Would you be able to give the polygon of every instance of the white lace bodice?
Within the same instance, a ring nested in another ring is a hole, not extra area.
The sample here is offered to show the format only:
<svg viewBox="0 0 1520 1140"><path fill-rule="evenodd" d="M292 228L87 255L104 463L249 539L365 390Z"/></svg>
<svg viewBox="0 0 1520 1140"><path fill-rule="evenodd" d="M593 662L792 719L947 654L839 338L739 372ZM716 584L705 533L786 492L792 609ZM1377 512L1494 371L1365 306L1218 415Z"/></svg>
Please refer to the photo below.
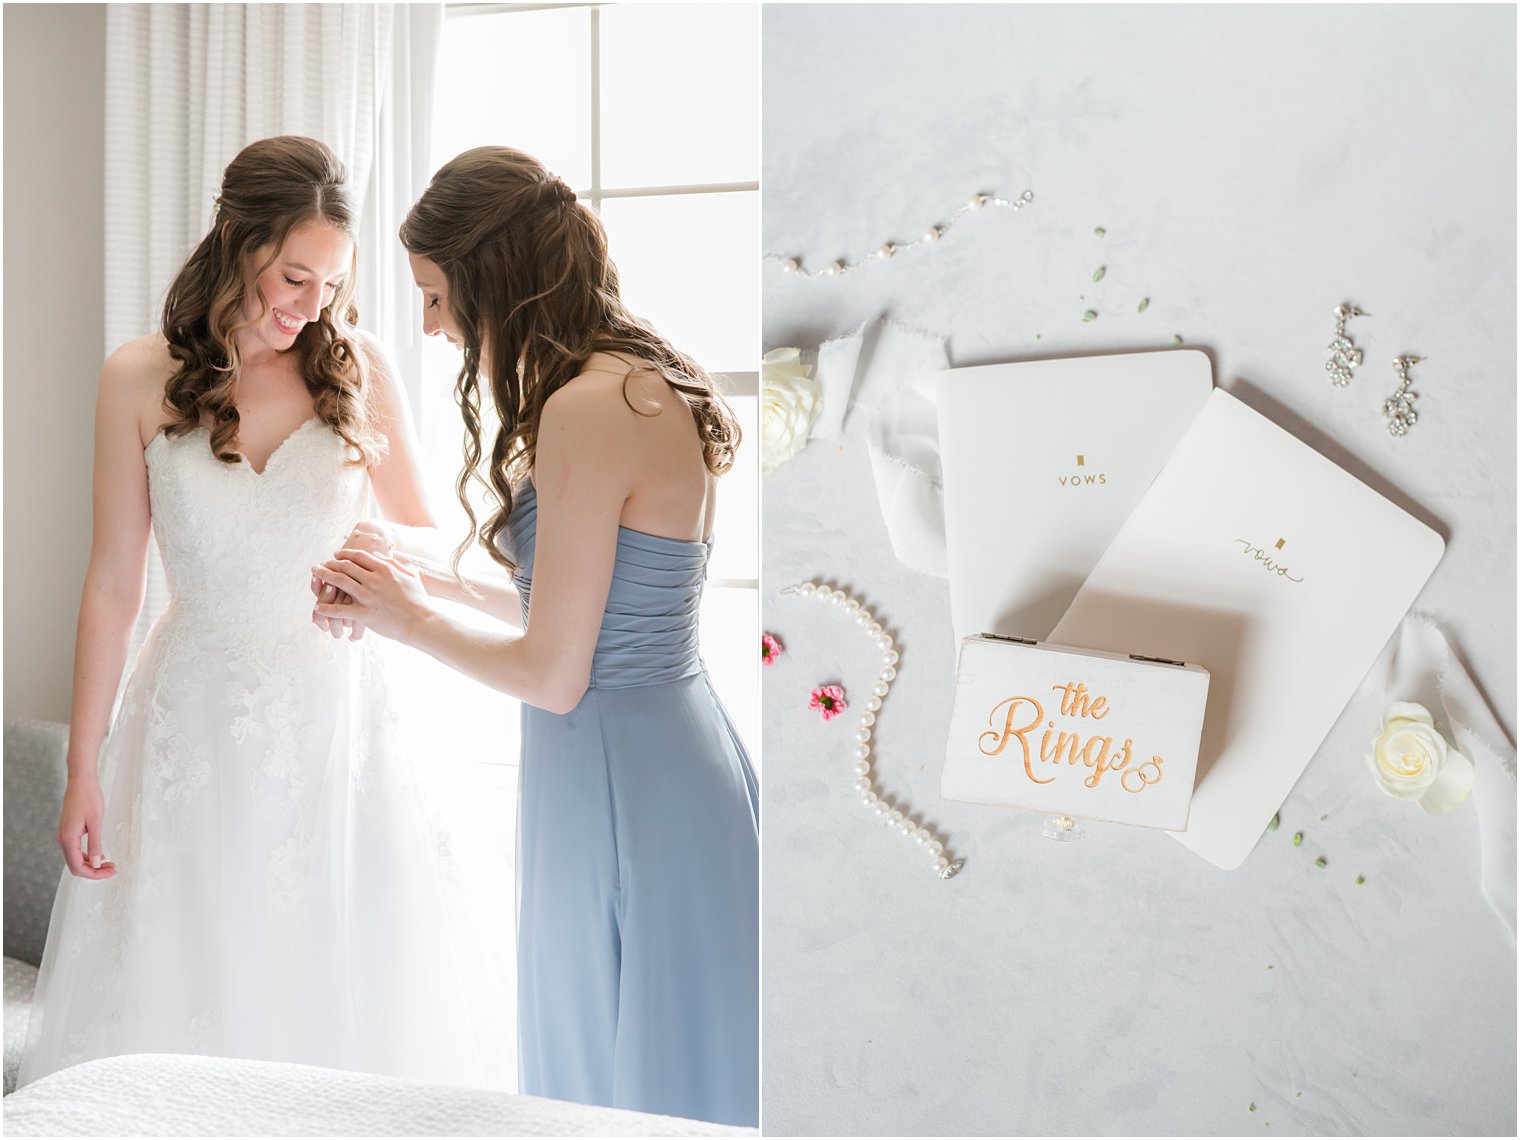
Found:
<svg viewBox="0 0 1520 1140"><path fill-rule="evenodd" d="M325 424L314 417L304 422L274 450L261 475L245 460L229 465L212 455L204 428L176 437L158 434L146 448L152 520L169 588L171 617L195 621L204 630L223 630L230 638L255 630L262 639L279 631L311 631L310 567L331 557L364 512L368 485L366 468L345 463L347 444Z"/></svg>

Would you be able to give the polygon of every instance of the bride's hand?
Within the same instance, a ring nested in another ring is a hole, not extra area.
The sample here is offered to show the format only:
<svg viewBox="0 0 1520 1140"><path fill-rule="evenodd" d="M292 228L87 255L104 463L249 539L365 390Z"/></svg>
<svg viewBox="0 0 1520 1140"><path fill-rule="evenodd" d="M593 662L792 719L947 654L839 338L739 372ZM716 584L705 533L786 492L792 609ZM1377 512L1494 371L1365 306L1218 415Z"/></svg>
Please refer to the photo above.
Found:
<svg viewBox="0 0 1520 1140"><path fill-rule="evenodd" d="M115 864L104 860L102 833L103 829L104 801L98 780L92 776L70 777L66 786L57 837L69 870L74 875L88 879L108 879L116 873ZM82 849L80 840L87 836L88 849Z"/></svg>
<svg viewBox="0 0 1520 1140"><path fill-rule="evenodd" d="M390 524L382 519L366 519L358 522L339 548L345 550L359 550L387 556L393 554L396 548L396 540L394 531Z"/></svg>
<svg viewBox="0 0 1520 1140"><path fill-rule="evenodd" d="M353 549L388 555L394 552L395 540L389 524L382 520L360 520L341 545L341 549ZM366 625L350 616L332 618L320 614L314 605L312 616L313 623L336 639L342 639L346 634L351 642L362 639ZM313 575L311 585L317 604L348 605L352 601L345 593L323 583Z"/></svg>
<svg viewBox="0 0 1520 1140"><path fill-rule="evenodd" d="M310 584L315 600L311 616L313 624L336 639L342 639L346 634L351 641L357 641L363 638L365 630L364 624L351 618L330 618L319 613L316 607L320 604L347 605L353 600L341 591L324 583L313 573Z"/></svg>
<svg viewBox="0 0 1520 1140"><path fill-rule="evenodd" d="M407 559L345 547L334 559L312 569L315 576L325 584L343 592L352 600L346 605L319 602L315 608L318 614L328 618L350 617L385 637L406 642L413 628L431 609L421 576Z"/></svg>

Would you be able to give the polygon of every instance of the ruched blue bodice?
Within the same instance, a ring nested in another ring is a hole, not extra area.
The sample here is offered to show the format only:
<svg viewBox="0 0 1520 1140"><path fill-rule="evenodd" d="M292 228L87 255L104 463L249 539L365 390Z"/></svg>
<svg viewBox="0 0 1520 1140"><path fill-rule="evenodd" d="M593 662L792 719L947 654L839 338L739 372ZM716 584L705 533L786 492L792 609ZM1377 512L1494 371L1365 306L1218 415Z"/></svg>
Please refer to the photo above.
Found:
<svg viewBox="0 0 1520 1140"><path fill-rule="evenodd" d="M590 688L605 689L661 684L699 673L703 668L698 643L700 605L711 543L677 540L620 526L611 586L593 660ZM515 583L521 595L523 619L526 626L531 594L537 511L536 493L531 483L523 482L509 522L504 548L518 566Z"/></svg>
<svg viewBox="0 0 1520 1140"><path fill-rule="evenodd" d="M527 1094L754 1127L758 1118L758 788L747 752L702 663L698 648L699 609L711 543L667 539L620 526L609 593L594 654L589 688L566 714L523 704L518 799L518 951L520 1088ZM534 572L537 502L533 486L525 483L500 540L515 564L526 624Z"/></svg>

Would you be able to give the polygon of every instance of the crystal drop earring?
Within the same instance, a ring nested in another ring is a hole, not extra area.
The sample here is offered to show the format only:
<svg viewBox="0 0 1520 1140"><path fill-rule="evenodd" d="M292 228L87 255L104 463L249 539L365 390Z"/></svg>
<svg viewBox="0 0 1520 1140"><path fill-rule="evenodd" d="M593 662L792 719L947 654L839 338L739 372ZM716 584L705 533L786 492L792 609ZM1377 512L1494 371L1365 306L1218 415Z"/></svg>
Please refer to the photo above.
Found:
<svg viewBox="0 0 1520 1140"><path fill-rule="evenodd" d="M1353 316L1370 316L1348 302L1335 308L1336 324L1334 338L1328 346L1331 350L1331 355L1324 365L1333 386L1343 387L1350 383L1354 369L1361 365L1363 358L1362 350L1356 347L1345 332L1346 321Z"/></svg>
<svg viewBox="0 0 1520 1140"><path fill-rule="evenodd" d="M1410 427L1416 423L1418 418L1413 404L1419 394L1410 390L1409 367L1423 359L1416 356L1398 356L1392 364L1399 379L1399 385L1392 397L1383 402L1383 411L1390 434L1399 437L1405 435Z"/></svg>

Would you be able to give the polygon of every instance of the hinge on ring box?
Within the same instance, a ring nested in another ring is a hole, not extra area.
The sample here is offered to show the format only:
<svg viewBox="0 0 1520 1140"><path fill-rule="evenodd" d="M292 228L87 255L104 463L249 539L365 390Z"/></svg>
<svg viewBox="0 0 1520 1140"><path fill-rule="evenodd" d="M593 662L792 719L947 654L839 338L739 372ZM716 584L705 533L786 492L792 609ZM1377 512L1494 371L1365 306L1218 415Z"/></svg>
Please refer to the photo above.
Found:
<svg viewBox="0 0 1520 1140"><path fill-rule="evenodd" d="M1018 637L992 634L993 633L982 633L983 637L1007 642L1011 642L1029 645L1038 645L1037 640Z"/></svg>
<svg viewBox="0 0 1520 1140"><path fill-rule="evenodd" d="M1185 667L1186 662L1152 656L1133 654L1129 654L1129 657L1134 660L1148 662L1165 664L1174 666Z"/></svg>

